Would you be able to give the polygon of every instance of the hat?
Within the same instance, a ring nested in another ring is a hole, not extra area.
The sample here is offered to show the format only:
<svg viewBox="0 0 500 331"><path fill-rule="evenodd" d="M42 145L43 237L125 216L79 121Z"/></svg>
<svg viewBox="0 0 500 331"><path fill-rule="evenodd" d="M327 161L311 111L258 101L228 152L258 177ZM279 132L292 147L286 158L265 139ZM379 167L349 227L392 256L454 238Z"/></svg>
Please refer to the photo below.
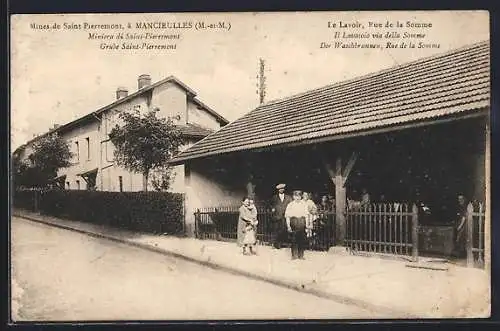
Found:
<svg viewBox="0 0 500 331"><path fill-rule="evenodd" d="M279 183L276 187L276 189L280 190L278 189L284 189L286 186L286 184L281 183L280 185Z"/></svg>

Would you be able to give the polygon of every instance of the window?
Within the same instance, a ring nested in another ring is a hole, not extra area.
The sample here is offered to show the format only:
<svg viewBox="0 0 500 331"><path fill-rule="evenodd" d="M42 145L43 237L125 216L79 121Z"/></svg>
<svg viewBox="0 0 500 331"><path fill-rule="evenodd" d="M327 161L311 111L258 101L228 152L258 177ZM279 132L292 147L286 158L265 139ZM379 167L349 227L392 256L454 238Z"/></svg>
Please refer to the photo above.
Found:
<svg viewBox="0 0 500 331"><path fill-rule="evenodd" d="M114 146L111 141L107 141L106 140L105 145L106 161L111 162L115 161L114 160Z"/></svg>
<svg viewBox="0 0 500 331"><path fill-rule="evenodd" d="M76 140L75 145L76 153L75 151L76 156L76 160L78 163L80 159L79 148L79 142L77 141Z"/></svg>
<svg viewBox="0 0 500 331"><path fill-rule="evenodd" d="M76 180L77 189L80 190L80 181L78 180Z"/></svg>
<svg viewBox="0 0 500 331"><path fill-rule="evenodd" d="M87 152L87 160L90 160L90 140L88 136L86 139L85 137L86 142Z"/></svg>
<svg viewBox="0 0 500 331"><path fill-rule="evenodd" d="M70 182L68 182L70 181L66 182L66 187L69 191L70 187Z"/></svg>
<svg viewBox="0 0 500 331"><path fill-rule="evenodd" d="M118 177L119 181L119 191L122 192L123 192L123 177L121 176Z"/></svg>

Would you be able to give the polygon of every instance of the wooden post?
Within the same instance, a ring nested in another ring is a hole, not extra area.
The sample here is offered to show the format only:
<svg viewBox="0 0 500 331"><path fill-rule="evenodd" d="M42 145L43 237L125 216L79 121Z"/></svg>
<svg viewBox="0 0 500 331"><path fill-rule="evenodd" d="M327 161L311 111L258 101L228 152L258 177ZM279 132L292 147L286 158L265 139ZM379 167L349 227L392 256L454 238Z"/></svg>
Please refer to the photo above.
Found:
<svg viewBox="0 0 500 331"><path fill-rule="evenodd" d="M346 190L345 185L349 175L356 161L358 154L353 152L344 170L342 170L342 161L339 156L336 160L335 172L328 163L323 160L326 169L335 187L336 215L335 223L336 225L336 245L341 245L343 247L347 229L346 226Z"/></svg>
<svg viewBox="0 0 500 331"><path fill-rule="evenodd" d="M346 205L346 190L343 184L343 179L341 175L337 175L334 180L335 186L335 191L336 213L336 231L337 245L344 245L344 242L346 234L346 219L345 215Z"/></svg>
<svg viewBox="0 0 500 331"><path fill-rule="evenodd" d="M417 206L413 203L412 210L412 245L413 249L412 250L412 257L414 262L418 262L419 250L419 232L418 234L419 227L418 214L418 210Z"/></svg>
<svg viewBox="0 0 500 331"><path fill-rule="evenodd" d="M472 267L474 266L473 245L473 208L472 203L469 203L467 207L466 222L466 241L467 263L467 267Z"/></svg>
<svg viewBox="0 0 500 331"><path fill-rule="evenodd" d="M489 273L491 269L491 228L491 216L490 212L491 208L490 195L490 170L490 130L489 117L486 122L485 129L485 192L485 198L484 211L485 215L484 232L484 264L485 270Z"/></svg>
<svg viewBox="0 0 500 331"><path fill-rule="evenodd" d="M194 214L194 226L195 238L199 239L200 238L199 233L198 226L200 219L200 211L198 208L197 210Z"/></svg>

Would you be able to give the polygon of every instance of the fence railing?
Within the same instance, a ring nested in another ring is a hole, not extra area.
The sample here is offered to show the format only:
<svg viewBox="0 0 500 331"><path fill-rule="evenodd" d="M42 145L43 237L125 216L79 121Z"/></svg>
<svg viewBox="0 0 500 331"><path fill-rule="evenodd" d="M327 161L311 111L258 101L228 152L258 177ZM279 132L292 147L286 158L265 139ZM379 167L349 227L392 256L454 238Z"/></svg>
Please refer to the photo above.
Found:
<svg viewBox="0 0 500 331"><path fill-rule="evenodd" d="M208 239L224 241L235 241L237 238L237 228L240 206L222 206L220 207L210 207L199 209L195 212L195 234L198 239ZM334 245L335 236L334 232L335 226L335 212L331 210L320 210L318 214L318 218L313 224L312 235L309 239L310 248L316 250L327 250ZM258 214L257 238L258 244L265 245L271 245L275 239L274 226L274 215L270 208L266 206L257 206Z"/></svg>
<svg viewBox="0 0 500 331"><path fill-rule="evenodd" d="M416 206L405 203L383 203L379 204L373 204L348 211L346 218L346 238L343 244L353 251L362 251L378 253L384 253L400 255L410 255L413 259L417 259L418 255L418 211Z"/></svg>
<svg viewBox="0 0 500 331"><path fill-rule="evenodd" d="M467 210L467 232L466 230L467 238L467 266L475 266L484 267L485 241L485 205L482 203L475 204L469 203Z"/></svg>

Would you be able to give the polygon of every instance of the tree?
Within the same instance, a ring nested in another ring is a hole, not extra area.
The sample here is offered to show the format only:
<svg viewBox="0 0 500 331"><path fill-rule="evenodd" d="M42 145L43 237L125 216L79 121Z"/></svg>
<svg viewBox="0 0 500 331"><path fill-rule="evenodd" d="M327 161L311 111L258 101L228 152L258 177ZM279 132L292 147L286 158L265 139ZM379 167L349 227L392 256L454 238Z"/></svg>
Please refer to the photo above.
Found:
<svg viewBox="0 0 500 331"><path fill-rule="evenodd" d="M151 182L154 189L154 190L159 192L163 191L167 191L170 187L170 185L176 174L172 171L173 169L167 165L166 167L161 167L152 171L151 176Z"/></svg>
<svg viewBox="0 0 500 331"><path fill-rule="evenodd" d="M110 133L110 139L115 147L114 157L117 164L132 172L143 174L143 190L147 192L147 186L150 173L153 170L163 169L167 174L168 166L167 161L173 157L177 152L182 142L180 132L171 119L159 118L156 117L156 110L149 111L143 115L137 110L133 112L122 112L119 117L123 121L123 125L116 125Z"/></svg>
<svg viewBox="0 0 500 331"><path fill-rule="evenodd" d="M57 175L59 169L71 166L71 159L73 155L70 150L69 144L61 137L56 132L42 137L35 141L32 146L33 152L27 158L23 160L17 154L13 156L12 167L15 185L17 187L23 186L28 187L46 187Z"/></svg>

